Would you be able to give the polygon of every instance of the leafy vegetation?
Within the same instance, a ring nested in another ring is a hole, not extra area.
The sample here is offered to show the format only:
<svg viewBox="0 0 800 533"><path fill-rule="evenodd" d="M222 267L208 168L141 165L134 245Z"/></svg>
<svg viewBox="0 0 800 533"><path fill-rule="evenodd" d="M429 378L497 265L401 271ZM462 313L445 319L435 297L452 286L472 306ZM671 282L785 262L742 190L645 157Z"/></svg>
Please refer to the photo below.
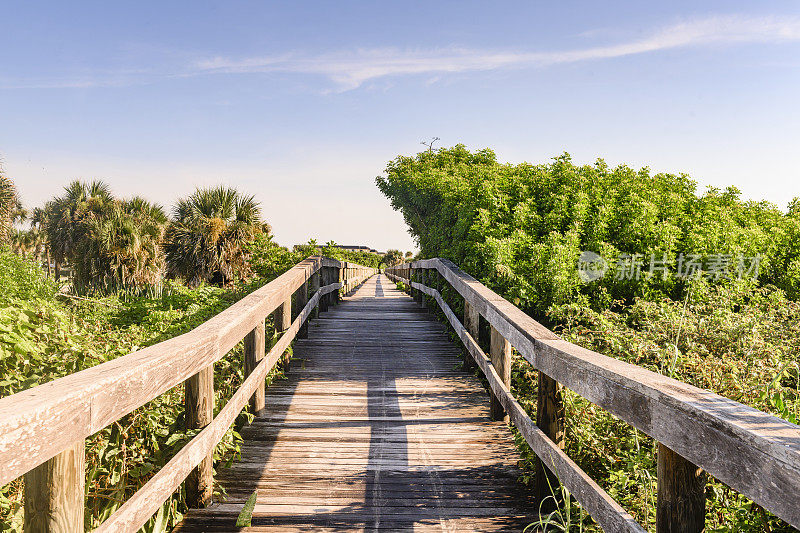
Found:
<svg viewBox="0 0 800 533"><path fill-rule="evenodd" d="M640 254L647 271L651 257L676 266L680 256L693 257L708 267L713 256L750 257L760 255L759 284L772 284L794 299L800 297L800 200L793 201L787 214L767 202L741 201L735 187L721 191L713 188L698 197L695 183L687 175L651 174L647 168L636 171L624 165L611 169L600 159L595 165L575 166L566 154L547 164L500 164L491 150L471 152L459 145L452 148L423 152L414 157L401 156L388 164L385 176L377 177L377 185L403 215L424 257L440 256L448 258L537 317L544 317L551 306L580 301L596 309L608 308L618 301L629 303L636 297L682 299L687 279L676 276L644 276L639 280L607 276L591 284L584 284L577 274L578 260L583 250L596 252L613 265L626 255Z"/></svg>
<svg viewBox="0 0 800 533"><path fill-rule="evenodd" d="M696 184L686 175L656 174L623 166L611 169L602 160L593 165L575 166L566 154L542 165L499 163L491 150L471 152L460 146L396 158L376 181L380 189L402 213L425 258L446 257L572 342L715 392L796 423L800 414L797 354L800 348L800 200L792 201L786 214L767 202L742 201L734 188L697 193ZM656 487L656 442L572 392L565 390L567 453L641 523L653 531ZM707 488L708 531L791 531L790 527L722 484L711 479ZM579 276L579 259L585 250L596 252L612 266L624 258L643 257L642 277L609 275L588 283ZM512 378L514 393L530 414L536 410L536 372L521 357L515 357ZM705 268L691 276L647 275L647 263L652 256L677 269L681 257L693 257ZM760 256L760 268L738 276L735 264L717 275L707 269L715 257L735 258ZM547 519L560 523L562 530L592 529L591 522L576 509L562 509ZM524 463L532 473L534 456L520 437ZM454 309L461 307L458 297L439 284Z"/></svg>

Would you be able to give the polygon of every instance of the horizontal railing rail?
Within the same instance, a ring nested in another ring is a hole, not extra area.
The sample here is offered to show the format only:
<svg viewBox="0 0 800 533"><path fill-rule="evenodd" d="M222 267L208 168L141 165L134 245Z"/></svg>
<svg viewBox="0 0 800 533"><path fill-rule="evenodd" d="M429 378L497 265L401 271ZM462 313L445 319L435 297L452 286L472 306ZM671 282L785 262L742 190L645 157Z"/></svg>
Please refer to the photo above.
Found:
<svg viewBox="0 0 800 533"><path fill-rule="evenodd" d="M84 531L83 440L181 383L186 383L187 428L202 429L171 460L100 526L99 531L135 531L142 527L188 476L187 495L190 505L204 505L210 497L213 484L211 476L211 453L248 401L255 413L264 408L264 379L295 338L306 336L308 317L336 302L340 289L347 293L375 273L375 269L321 257L310 257L189 332L99 365L4 398L0 399L0 486L25 474L25 529L44 530L57 523L59 531ZM244 364L246 379L218 415L213 417L213 364L244 339L245 345ZM273 313L281 338L265 355L265 319ZM297 317L291 320L293 295L297 309ZM314 294L308 298L309 283Z"/></svg>
<svg viewBox="0 0 800 533"><path fill-rule="evenodd" d="M429 259L387 268L387 275L410 286L416 297L424 293L436 301L488 381L493 394L493 414L506 413L541 460L541 476L535 481L540 497L549 491L547 476L554 474L605 531L642 531L641 527L563 452L563 410L559 389L561 384L652 437L658 444L658 499L656 517L658 531L702 531L705 518L704 471L796 527L800 527L800 427L776 417L702 389L572 344L562 339L446 259ZM512 347L539 372L536 424L529 418L510 392L510 356ZM438 291L420 282L433 270L464 299L464 325L460 322ZM491 326L491 352L488 358L477 343L481 318Z"/></svg>

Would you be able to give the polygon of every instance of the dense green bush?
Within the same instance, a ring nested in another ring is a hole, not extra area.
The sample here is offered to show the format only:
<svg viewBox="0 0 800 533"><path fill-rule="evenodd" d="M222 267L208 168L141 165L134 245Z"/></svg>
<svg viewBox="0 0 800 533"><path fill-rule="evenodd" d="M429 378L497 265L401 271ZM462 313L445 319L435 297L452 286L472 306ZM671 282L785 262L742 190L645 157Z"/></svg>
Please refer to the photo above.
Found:
<svg viewBox="0 0 800 533"><path fill-rule="evenodd" d="M304 245L296 245L292 251L274 242L271 235L267 234L257 235L254 241L246 247L250 256L250 266L255 273L262 277L273 277L310 256L319 255L338 260L352 262L366 267L379 268L383 265L383 257L372 252L341 250L334 242L328 242L322 247L313 240Z"/></svg>
<svg viewBox="0 0 800 533"><path fill-rule="evenodd" d="M26 300L40 298L47 299L52 298L58 288L51 279L45 277L39 265L12 252L7 248L0 247L0 306L7 305L10 300Z"/></svg>
<svg viewBox="0 0 800 533"><path fill-rule="evenodd" d="M787 215L768 202L741 201L737 189L711 189L698 197L696 183L684 175L651 174L647 168L636 171L624 165L611 169L601 159L594 165L575 166L566 154L542 165L499 163L491 149L471 153L459 144L453 148L423 152L414 157L401 156L388 164L385 175L376 179L379 188L403 214L411 233L419 243L422 257L444 256L541 319L551 305L574 302L578 297L596 309L608 308L615 300L630 302L635 296L681 298L686 280L675 276L643 276L642 280L618 279L611 274L591 284L583 283L576 272L582 250L597 252L613 266L626 255L641 254L643 275L648 270L650 259L678 262L679 256L697 255L708 271L716 254L730 255L732 270L726 273L735 278L739 254L747 258L760 255L759 283L776 285L793 298L800 298L800 202L795 201Z"/></svg>

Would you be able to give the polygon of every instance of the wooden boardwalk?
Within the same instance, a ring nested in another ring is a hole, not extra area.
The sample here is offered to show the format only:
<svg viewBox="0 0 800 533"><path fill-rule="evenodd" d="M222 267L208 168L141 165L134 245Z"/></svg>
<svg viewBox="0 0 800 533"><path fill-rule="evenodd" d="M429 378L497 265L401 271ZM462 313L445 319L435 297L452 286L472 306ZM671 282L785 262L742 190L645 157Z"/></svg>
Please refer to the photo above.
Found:
<svg viewBox="0 0 800 533"><path fill-rule="evenodd" d="M309 338L297 341L287 378L268 387L265 413L245 429L241 461L219 472L219 479L228 494L204 510L191 510L177 531L235 531L235 521L246 499L257 489L258 495L250 531L520 531L534 520L535 508L524 487L517 482L519 456L507 425L489 419L489 397L478 379L459 369L459 350L450 342L445 327L396 288L386 276L374 276L349 297L310 323Z"/></svg>

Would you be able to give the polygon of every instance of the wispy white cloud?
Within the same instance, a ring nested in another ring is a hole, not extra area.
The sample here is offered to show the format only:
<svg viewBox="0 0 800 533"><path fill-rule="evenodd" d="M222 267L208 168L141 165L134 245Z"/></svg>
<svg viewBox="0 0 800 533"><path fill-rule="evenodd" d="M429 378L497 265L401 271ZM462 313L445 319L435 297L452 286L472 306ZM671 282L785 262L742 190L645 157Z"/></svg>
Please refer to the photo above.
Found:
<svg viewBox="0 0 800 533"><path fill-rule="evenodd" d="M800 40L800 17L751 17L728 15L685 21L661 29L644 38L618 44L561 51L489 51L464 48L414 49L381 48L312 55L300 53L244 58L213 57L196 62L194 66L198 73L296 73L321 75L329 78L342 90L357 88L366 82L388 76L458 73L513 68L542 67L557 64L615 58L684 47L718 44L763 43Z"/></svg>
<svg viewBox="0 0 800 533"><path fill-rule="evenodd" d="M679 48L744 43L771 43L800 41L800 17L724 15L688 20L655 30L645 37L615 44L560 50L483 50L460 47L447 47L430 49L368 48L319 54L296 52L273 55L238 58L218 56L186 61L186 54L169 54L167 64L140 69L130 69L60 78L11 80L0 78L0 88L83 88L124 86L147 83L168 78L182 78L213 74L284 73L319 75L329 79L341 91L357 88L370 81L393 76L426 75L433 79L439 79L448 74L519 68L539 68L557 64L617 58ZM590 30L580 35L585 38L598 37ZM598 35L614 33L608 27L598 31ZM184 63L177 63L182 55Z"/></svg>

